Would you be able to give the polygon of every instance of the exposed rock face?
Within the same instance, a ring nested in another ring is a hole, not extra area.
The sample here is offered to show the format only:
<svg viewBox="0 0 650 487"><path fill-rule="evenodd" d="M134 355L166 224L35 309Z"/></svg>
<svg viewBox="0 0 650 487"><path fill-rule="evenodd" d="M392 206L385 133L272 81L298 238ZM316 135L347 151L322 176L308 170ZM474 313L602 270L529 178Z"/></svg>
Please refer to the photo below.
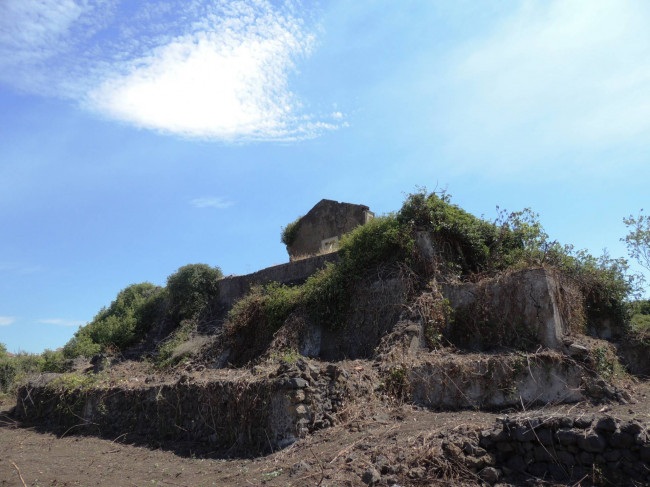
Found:
<svg viewBox="0 0 650 487"><path fill-rule="evenodd" d="M331 200L323 199L318 203L304 216L298 221L295 238L287 248L291 261L301 256L312 255L335 248L337 243L341 236L351 231L355 228L368 222L374 215L367 206L347 203L341 203Z"/></svg>

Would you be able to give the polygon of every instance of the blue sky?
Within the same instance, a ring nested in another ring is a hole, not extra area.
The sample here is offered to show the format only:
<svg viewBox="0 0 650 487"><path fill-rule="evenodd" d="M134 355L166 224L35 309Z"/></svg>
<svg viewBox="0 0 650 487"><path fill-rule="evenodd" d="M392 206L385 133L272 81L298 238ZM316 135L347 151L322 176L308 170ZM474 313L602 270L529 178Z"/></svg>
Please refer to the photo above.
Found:
<svg viewBox="0 0 650 487"><path fill-rule="evenodd" d="M396 210L414 186L447 188L456 203L475 214L494 218L496 205L513 211L532 206L553 238L599 254L606 247L613 256L625 256L623 217L647 206L650 136L650 6L644 0L456 1L354 1L291 2L256 0L214 1L6 0L0 3L0 339L11 352L59 348L126 285L146 281L163 285L167 276L184 264L201 262L220 266L226 274L243 274L289 260L279 236L281 227L307 211L322 198L365 204L378 214Z"/></svg>

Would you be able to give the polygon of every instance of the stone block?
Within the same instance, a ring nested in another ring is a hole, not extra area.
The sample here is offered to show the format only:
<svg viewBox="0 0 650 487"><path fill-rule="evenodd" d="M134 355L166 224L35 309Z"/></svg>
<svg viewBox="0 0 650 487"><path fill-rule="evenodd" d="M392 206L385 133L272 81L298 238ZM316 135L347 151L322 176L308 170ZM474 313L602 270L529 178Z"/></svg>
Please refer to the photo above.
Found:
<svg viewBox="0 0 650 487"><path fill-rule="evenodd" d="M607 445L606 440L604 436L594 431L589 431L584 435L579 437L577 443L580 448L587 452L595 453L599 453L604 451Z"/></svg>

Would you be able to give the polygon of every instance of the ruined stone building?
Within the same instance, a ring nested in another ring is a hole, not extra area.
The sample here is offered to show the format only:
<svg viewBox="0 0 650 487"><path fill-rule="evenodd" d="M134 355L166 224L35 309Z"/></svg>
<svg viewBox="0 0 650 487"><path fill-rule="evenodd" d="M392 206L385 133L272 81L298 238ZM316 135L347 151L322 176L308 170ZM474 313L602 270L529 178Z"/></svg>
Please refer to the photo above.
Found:
<svg viewBox="0 0 650 487"><path fill-rule="evenodd" d="M303 256L315 255L324 252L328 252L336 249L341 236L366 223L374 217L374 213L370 211L368 206L362 205L336 202L332 200L322 199L305 215L297 221L294 235L287 249L292 261Z"/></svg>

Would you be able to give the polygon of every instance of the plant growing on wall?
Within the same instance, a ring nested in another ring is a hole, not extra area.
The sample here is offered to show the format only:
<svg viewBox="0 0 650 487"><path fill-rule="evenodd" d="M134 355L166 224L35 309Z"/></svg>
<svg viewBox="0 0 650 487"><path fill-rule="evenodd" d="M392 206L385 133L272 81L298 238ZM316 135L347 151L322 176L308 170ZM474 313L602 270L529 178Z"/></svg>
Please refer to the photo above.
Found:
<svg viewBox="0 0 650 487"><path fill-rule="evenodd" d="M288 246L292 245L294 243L302 216L300 216L295 220L282 228L281 237L281 242Z"/></svg>

